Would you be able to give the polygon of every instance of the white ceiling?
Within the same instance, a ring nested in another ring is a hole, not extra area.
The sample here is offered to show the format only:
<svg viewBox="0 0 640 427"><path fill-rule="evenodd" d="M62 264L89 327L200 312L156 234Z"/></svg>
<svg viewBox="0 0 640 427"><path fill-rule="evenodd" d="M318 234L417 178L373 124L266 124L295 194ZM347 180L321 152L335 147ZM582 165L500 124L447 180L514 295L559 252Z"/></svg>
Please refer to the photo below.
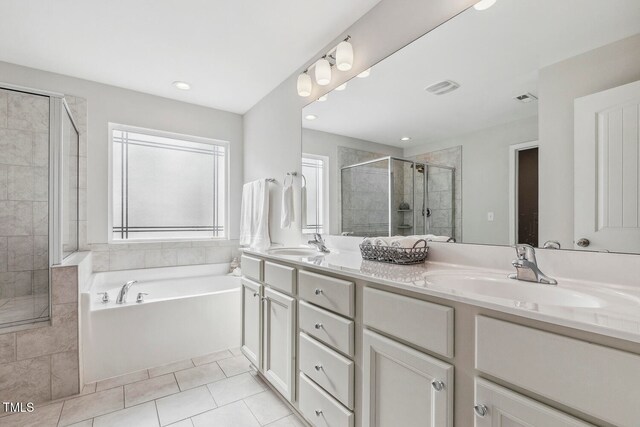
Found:
<svg viewBox="0 0 640 427"><path fill-rule="evenodd" d="M427 143L453 137L537 114L537 103L523 104L512 100L514 96L527 92L537 95L538 69L640 32L640 0L498 0L495 6L485 11L477 11L471 8L375 66L368 78L350 80L346 91L330 93L328 101L314 103L304 108L303 115L314 114L319 118L313 121L302 120L304 127L396 146L404 146ZM424 91L427 86L448 78L462 85L459 89L446 95L436 96ZM398 141L402 136L411 136L411 142Z"/></svg>
<svg viewBox="0 0 640 427"><path fill-rule="evenodd" d="M325 0L313 2L294 0L5 0L0 1L0 60L234 112L244 113L322 48L381 0ZM191 91L179 91L170 84L177 80L187 81L193 86Z"/></svg>

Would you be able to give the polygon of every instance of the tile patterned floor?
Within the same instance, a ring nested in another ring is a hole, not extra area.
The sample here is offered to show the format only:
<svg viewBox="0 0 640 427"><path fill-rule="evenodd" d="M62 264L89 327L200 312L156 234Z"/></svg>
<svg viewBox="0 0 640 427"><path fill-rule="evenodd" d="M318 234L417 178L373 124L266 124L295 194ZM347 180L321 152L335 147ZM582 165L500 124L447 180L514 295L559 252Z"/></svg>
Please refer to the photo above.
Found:
<svg viewBox="0 0 640 427"><path fill-rule="evenodd" d="M62 427L66 426L83 427L157 427L161 426L182 427L303 427L304 425L279 398L249 367L249 362L237 348L113 378L86 385L80 395L38 406L33 413L11 415L0 418L2 427L26 427L30 426L47 427Z"/></svg>

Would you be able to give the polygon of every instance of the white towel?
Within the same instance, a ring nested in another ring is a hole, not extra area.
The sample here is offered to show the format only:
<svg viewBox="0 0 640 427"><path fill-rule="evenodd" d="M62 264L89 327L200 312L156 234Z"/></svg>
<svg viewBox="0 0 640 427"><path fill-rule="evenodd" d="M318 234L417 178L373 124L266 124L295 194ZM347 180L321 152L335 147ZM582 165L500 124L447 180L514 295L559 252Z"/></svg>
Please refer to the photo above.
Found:
<svg viewBox="0 0 640 427"><path fill-rule="evenodd" d="M300 200L301 204L300 221L301 222L303 227L306 226L307 222L307 209L306 211L307 203L307 192L306 185L303 184L300 191Z"/></svg>
<svg viewBox="0 0 640 427"><path fill-rule="evenodd" d="M268 227L269 207L269 200L268 183L265 178L244 184L241 205L240 232L239 244L245 246L249 246L253 248L267 248L271 244Z"/></svg>
<svg viewBox="0 0 640 427"><path fill-rule="evenodd" d="M398 237L391 241L391 246L401 248L413 248L419 240L422 240L418 237L409 236L407 237ZM424 242L417 246L420 247L424 246Z"/></svg>
<svg viewBox="0 0 640 427"><path fill-rule="evenodd" d="M290 228L293 221L295 220L294 205L292 179L289 184L285 183L283 186L282 194L281 215L281 229Z"/></svg>
<svg viewBox="0 0 640 427"><path fill-rule="evenodd" d="M431 234L426 234L428 235L419 235L409 236L409 237L426 240L427 242L431 241L438 242L456 242L454 241L456 240L449 236L439 236Z"/></svg>

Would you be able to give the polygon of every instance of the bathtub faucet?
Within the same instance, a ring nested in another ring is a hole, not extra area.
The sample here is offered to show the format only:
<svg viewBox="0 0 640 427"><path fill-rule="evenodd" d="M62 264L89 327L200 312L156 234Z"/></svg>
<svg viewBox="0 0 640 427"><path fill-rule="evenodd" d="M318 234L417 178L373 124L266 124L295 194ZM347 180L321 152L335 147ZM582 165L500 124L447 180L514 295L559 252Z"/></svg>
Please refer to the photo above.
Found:
<svg viewBox="0 0 640 427"><path fill-rule="evenodd" d="M127 296L129 288L134 284L137 283L137 280L132 280L134 281L129 281L124 284L121 289L117 297L116 302L118 304L122 304L126 303Z"/></svg>

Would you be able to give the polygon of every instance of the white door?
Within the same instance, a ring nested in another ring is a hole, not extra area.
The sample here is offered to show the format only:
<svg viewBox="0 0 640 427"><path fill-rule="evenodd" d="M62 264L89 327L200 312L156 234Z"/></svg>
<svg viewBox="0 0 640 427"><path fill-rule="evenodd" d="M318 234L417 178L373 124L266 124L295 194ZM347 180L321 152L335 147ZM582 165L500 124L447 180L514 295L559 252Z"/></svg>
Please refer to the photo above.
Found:
<svg viewBox="0 0 640 427"><path fill-rule="evenodd" d="M262 322L262 308L261 299L262 285L246 278L242 278L242 313L243 317L242 326L242 352L257 369L261 369Z"/></svg>
<svg viewBox="0 0 640 427"><path fill-rule="evenodd" d="M399 426L430 427L449 427L453 425L453 366L399 343L365 329L363 340L363 352L364 358L362 392L363 402L363 425L373 427L395 427Z"/></svg>
<svg viewBox="0 0 640 427"><path fill-rule="evenodd" d="M580 247L595 250L609 250L619 252L640 252L640 152L639 129L640 81L583 97L575 100L574 143L574 244Z"/></svg>
<svg viewBox="0 0 640 427"><path fill-rule="evenodd" d="M263 318L264 338L264 352L263 369L265 376L282 395L290 401L294 401L295 395L295 313L295 299L265 286L264 291L264 314Z"/></svg>
<svg viewBox="0 0 640 427"><path fill-rule="evenodd" d="M537 426L552 427L588 427L592 425L581 421L566 414L482 379L476 378L475 383L475 427L533 427Z"/></svg>

